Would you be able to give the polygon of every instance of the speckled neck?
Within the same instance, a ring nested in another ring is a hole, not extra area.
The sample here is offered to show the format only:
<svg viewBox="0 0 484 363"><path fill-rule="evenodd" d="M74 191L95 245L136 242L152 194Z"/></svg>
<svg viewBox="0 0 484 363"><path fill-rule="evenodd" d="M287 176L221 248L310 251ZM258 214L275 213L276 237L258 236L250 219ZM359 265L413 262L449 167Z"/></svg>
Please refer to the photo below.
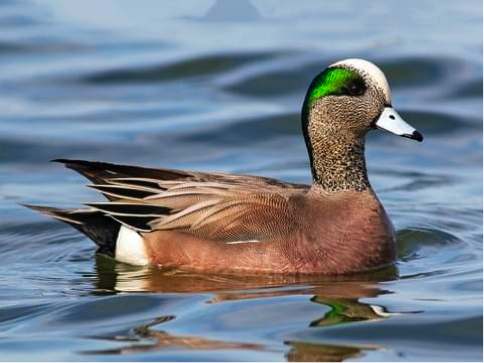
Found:
<svg viewBox="0 0 484 363"><path fill-rule="evenodd" d="M368 178L366 167L364 151L365 149L365 141L363 136L357 137L353 135L345 130L337 130L325 128L319 120L311 120L311 122L303 122L303 130L310 159L314 187L326 192L349 191L364 192L362 191L372 190Z"/></svg>

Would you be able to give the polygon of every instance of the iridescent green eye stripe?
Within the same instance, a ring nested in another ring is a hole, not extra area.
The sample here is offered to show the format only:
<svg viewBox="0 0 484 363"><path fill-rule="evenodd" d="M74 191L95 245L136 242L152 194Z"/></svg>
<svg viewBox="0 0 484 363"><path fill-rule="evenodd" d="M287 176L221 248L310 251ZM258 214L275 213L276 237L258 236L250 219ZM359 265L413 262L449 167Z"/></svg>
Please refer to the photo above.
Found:
<svg viewBox="0 0 484 363"><path fill-rule="evenodd" d="M347 85L350 80L355 80L359 78L358 74L350 70L339 68L330 68L324 72L313 82L313 86L310 91L308 100L310 104L315 100L324 96L341 94L343 88Z"/></svg>

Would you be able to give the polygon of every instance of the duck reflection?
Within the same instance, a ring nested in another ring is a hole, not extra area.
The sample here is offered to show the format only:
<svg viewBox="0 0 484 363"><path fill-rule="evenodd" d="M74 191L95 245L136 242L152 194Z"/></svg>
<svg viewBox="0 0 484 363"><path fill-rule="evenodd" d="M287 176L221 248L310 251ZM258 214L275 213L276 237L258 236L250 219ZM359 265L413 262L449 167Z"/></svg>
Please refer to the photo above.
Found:
<svg viewBox="0 0 484 363"><path fill-rule="evenodd" d="M92 293L99 294L114 294L122 292L195 293L210 293L214 295L207 303L212 304L227 301L293 295L309 295L311 302L323 305L330 309L321 317L307 323L311 327L325 327L354 322L384 320L390 315L385 308L361 302L361 298L371 298L392 292L380 288L379 282L393 280L398 275L395 267L368 273L341 277L317 276L294 276L272 275L255 276L211 275L182 272L181 271L131 267L100 256L97 259L97 287ZM125 339L118 337L111 339L117 341L127 341L127 345L115 349L84 352L86 354L121 354L145 352L167 349L221 350L246 350L272 352L284 354L288 361L340 361L361 356L363 351L382 349L377 346L353 346L311 343L296 341L288 341L284 344L290 348L282 351L261 344L212 339L207 338L172 334L163 330L163 324L177 318L174 316L163 316L148 324L135 328L133 336Z"/></svg>
<svg viewBox="0 0 484 363"><path fill-rule="evenodd" d="M114 336L111 340L119 342L129 342L130 344L118 348L102 350L81 351L80 354L98 354L102 355L117 354L130 354L144 352L156 351L171 348L195 350L214 350L233 349L266 350L263 345L247 343L241 343L218 340L186 336L177 336L152 328L177 318L174 316L170 315L160 317L151 323L135 328L132 336L127 337L119 336Z"/></svg>
<svg viewBox="0 0 484 363"><path fill-rule="evenodd" d="M379 282L394 280L398 274L396 267L392 267L370 272L351 275L337 276L313 275L280 275L276 274L258 275L230 275L194 273L172 269L164 269L145 267L136 267L120 263L100 255L96 255L96 288L90 292L94 294L116 294L122 292L201 293L208 292L217 294L210 302L217 302L231 300L237 300L260 297L280 296L298 294L319 295L334 298L348 298L357 299L367 297L374 297L391 292L382 289L378 286Z"/></svg>
<svg viewBox="0 0 484 363"><path fill-rule="evenodd" d="M339 362L345 360L358 358L363 356L363 351L382 349L375 346L349 346L325 344L298 342L294 343L290 343L291 349L285 356L288 362Z"/></svg>

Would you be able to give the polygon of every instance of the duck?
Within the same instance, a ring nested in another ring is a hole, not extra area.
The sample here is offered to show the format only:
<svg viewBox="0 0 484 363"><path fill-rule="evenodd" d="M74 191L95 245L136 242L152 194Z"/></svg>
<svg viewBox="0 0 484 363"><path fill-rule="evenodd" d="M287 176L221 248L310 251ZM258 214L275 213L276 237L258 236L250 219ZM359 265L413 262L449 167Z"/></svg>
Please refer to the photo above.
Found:
<svg viewBox="0 0 484 363"><path fill-rule="evenodd" d="M88 186L107 198L101 202L85 203L82 209L63 209L30 205L25 206L71 225L97 244L97 252L125 264L209 273L262 274L307 274L340 275L380 269L394 264L396 256L395 230L383 206L369 182L365 159L365 136L370 131L378 129L421 142L423 135L403 120L393 107L390 88L384 73L374 63L361 59L346 59L330 65L313 79L305 95L301 113L302 131L309 156L312 184L297 184L259 176L188 171L163 168L152 168L82 160L60 159L53 160L81 174L91 182Z"/></svg>

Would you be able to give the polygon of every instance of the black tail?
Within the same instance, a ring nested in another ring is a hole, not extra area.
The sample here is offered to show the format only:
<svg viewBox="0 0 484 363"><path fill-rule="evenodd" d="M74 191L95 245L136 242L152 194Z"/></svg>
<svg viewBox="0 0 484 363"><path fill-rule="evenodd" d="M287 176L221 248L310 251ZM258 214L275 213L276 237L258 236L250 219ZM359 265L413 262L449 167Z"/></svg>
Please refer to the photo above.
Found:
<svg viewBox="0 0 484 363"><path fill-rule="evenodd" d="M98 252L114 258L116 243L120 228L120 223L109 217L99 211L86 209L77 210L61 209L40 206L24 205L26 207L40 212L62 221L72 226L84 234L97 244L98 248Z"/></svg>

